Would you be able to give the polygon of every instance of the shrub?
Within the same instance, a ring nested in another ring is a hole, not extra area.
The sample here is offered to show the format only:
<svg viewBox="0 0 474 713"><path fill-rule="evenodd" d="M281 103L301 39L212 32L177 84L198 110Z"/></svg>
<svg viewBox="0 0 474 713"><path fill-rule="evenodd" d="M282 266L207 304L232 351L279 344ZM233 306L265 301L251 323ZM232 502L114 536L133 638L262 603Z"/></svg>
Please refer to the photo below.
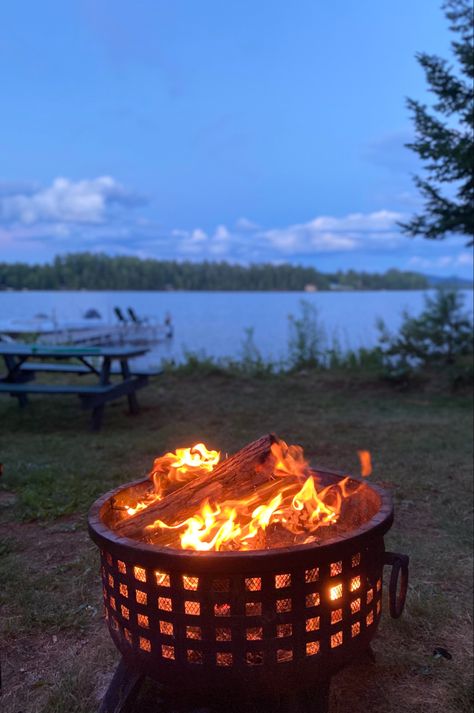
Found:
<svg viewBox="0 0 474 713"><path fill-rule="evenodd" d="M402 324L398 333L394 335L389 332L381 319L378 324L380 335L380 341L385 359L386 376L394 382L409 382L420 367L446 368L452 376L453 385L457 378L457 367L466 358L472 357L473 347L472 319L468 312L464 310L464 294L453 290L438 290L434 296L425 295L425 308L417 318L404 311ZM462 368L463 376L460 380L465 380L469 371L463 364Z"/></svg>

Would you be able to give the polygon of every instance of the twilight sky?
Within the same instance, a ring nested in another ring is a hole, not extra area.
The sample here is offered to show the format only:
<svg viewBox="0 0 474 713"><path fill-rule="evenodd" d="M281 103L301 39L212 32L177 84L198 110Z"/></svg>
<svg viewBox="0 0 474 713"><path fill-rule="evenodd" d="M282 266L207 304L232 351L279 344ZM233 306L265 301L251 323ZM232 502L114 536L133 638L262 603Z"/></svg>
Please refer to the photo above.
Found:
<svg viewBox="0 0 474 713"><path fill-rule="evenodd" d="M384 270L392 266L443 275L472 275L472 254L457 237L440 243L401 236L395 223L419 206L410 176L417 168L416 159L403 145L411 136L411 125L403 99L407 96L429 101L423 75L413 55L419 50L448 55L450 36L438 0L295 0L174 0L168 3L161 0L27 0L3 3L0 13L0 82L2 101L0 140L0 260L44 261L61 252L89 250L163 258L306 263L324 271L340 268Z"/></svg>

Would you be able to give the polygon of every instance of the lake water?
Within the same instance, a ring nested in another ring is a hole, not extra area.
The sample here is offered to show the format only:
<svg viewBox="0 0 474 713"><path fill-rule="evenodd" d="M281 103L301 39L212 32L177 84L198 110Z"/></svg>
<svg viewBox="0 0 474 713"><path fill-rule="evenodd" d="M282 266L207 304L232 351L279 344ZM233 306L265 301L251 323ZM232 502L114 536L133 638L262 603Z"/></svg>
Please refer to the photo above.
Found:
<svg viewBox="0 0 474 713"><path fill-rule="evenodd" d="M376 319L381 316L391 330L397 330L401 321L401 312L406 309L415 316L424 307L424 291L330 292L311 293L281 292L149 292L26 291L18 292L0 291L0 323L10 319L27 319L39 313L53 314L58 321L81 319L87 309L95 308L107 322L115 322L113 307L117 305L123 309L131 305L138 315L156 317L160 322L168 312L174 324L175 336L169 343L155 345L145 361L155 364L160 362L162 357L180 359L185 349L218 357L227 356L238 357L241 353L245 328L254 328L254 342L265 358L284 359L288 341L288 318L290 314L298 315L302 298L316 306L329 339L336 337L343 348L371 347L377 343ZM473 310L473 291L463 290L466 308Z"/></svg>

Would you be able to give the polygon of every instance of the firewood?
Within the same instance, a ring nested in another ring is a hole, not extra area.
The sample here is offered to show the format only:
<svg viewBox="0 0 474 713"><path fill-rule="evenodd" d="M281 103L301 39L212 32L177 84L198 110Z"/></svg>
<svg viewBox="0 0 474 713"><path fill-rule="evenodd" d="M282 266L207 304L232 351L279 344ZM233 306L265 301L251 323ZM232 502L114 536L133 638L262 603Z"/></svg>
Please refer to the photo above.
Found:
<svg viewBox="0 0 474 713"><path fill-rule="evenodd" d="M278 440L273 434L269 434L247 445L235 454L218 464L214 470L199 476L166 496L162 500L153 502L145 509L117 523L115 530L120 535L137 539L149 539L150 531L144 529L158 519L172 525L182 521L194 514L197 508L207 499L215 501L224 499L243 498L250 495L261 485L271 480L273 471L274 459L271 453L271 446Z"/></svg>

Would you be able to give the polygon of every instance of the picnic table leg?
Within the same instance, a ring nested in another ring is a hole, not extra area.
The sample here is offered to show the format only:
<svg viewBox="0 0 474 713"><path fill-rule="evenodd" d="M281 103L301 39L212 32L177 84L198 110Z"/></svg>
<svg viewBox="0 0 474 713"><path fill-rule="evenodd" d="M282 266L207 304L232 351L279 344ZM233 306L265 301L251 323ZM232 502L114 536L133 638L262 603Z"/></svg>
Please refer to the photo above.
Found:
<svg viewBox="0 0 474 713"><path fill-rule="evenodd" d="M135 414L139 412L139 407L136 394L135 392L131 392L127 397L129 406L130 413ZM125 359L120 361L121 369L122 376L124 380L131 378L130 368L129 367L128 360Z"/></svg>
<svg viewBox="0 0 474 713"><path fill-rule="evenodd" d="M100 430L105 406L104 402L94 407L92 412L91 425L92 430L96 431ZM104 357L100 374L100 385L108 385L110 381L110 377L111 361L109 357Z"/></svg>
<svg viewBox="0 0 474 713"><path fill-rule="evenodd" d="M10 381L14 383L18 381L24 381L20 378L15 378L15 373L19 374L19 369L24 360L20 360L11 355L4 355L4 360L8 373L6 381ZM28 403L28 399L26 394L15 394L16 397L21 408L25 407Z"/></svg>

